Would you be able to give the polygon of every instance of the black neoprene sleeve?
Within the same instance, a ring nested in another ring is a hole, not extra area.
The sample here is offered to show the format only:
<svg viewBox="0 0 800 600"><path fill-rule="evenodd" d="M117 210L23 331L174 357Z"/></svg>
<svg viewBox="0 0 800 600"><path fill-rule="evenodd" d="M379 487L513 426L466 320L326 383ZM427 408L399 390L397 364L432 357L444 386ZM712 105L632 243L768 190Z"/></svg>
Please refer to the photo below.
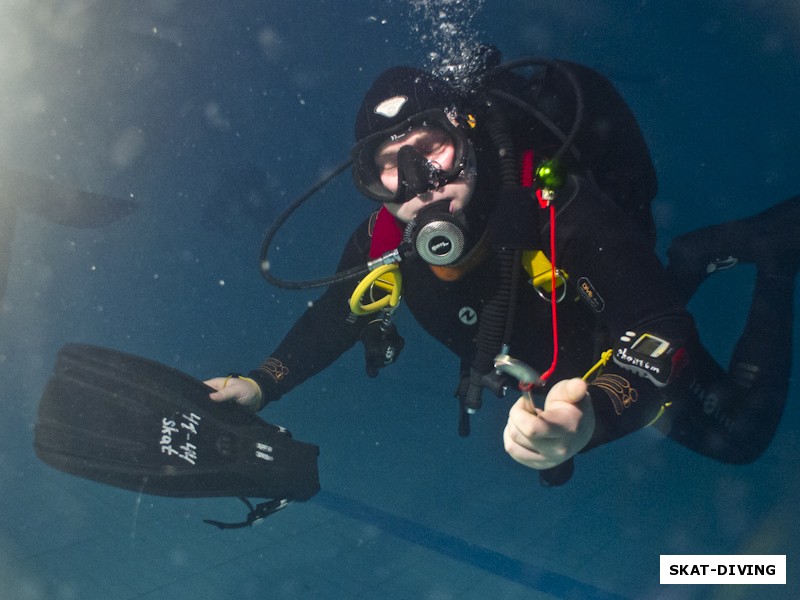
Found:
<svg viewBox="0 0 800 600"><path fill-rule="evenodd" d="M262 390L262 406L279 399L283 395L329 366L358 341L366 319L347 320L350 313L348 301L355 285L354 281L344 281L330 286L318 300L314 302L294 324L275 350L259 367L249 372L248 376L254 379ZM336 271L341 271L366 262L368 257L369 231L367 219L353 234L346 245Z"/></svg>

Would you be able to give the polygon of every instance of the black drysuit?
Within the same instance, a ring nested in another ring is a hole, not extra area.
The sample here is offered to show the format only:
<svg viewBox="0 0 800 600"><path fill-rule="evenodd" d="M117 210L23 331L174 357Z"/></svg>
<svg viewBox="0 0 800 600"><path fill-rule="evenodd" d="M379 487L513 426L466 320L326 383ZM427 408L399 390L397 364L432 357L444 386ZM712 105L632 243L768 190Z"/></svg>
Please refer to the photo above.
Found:
<svg viewBox="0 0 800 600"><path fill-rule="evenodd" d="M558 194L556 224L556 264L569 275L568 290L558 309L559 361L550 382L582 375L594 365L602 351L611 348L615 340L627 332L648 333L669 341L676 348L692 348L697 342L692 318L684 309L651 245L649 237L589 180L571 176ZM334 285L301 317L269 359L251 375L259 382L267 402L273 401L332 363L360 339L363 327L369 319L361 316L355 323L348 321L348 300L354 285L345 283ZM401 263L404 302L422 327L468 365L474 354L478 324L466 315L479 313L499 283L495 261L491 256L463 278L453 282L441 281L421 259ZM685 393L680 381L686 380L692 367L691 360L670 385L660 389L646 378L609 361L598 381L589 387L598 422L591 446L596 446L648 425L665 405ZM542 372L550 365L553 350L551 308L525 279L518 287L518 300L510 347L512 355ZM360 225L347 244L339 266L342 270L368 261L371 219ZM542 248L550 248L549 222L543 210L540 238Z"/></svg>

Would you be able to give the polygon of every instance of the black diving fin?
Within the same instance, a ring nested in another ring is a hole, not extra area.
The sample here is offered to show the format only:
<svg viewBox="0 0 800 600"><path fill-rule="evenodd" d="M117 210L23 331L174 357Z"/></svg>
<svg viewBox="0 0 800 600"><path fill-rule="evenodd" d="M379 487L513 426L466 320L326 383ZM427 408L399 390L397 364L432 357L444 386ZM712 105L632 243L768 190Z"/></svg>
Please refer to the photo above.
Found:
<svg viewBox="0 0 800 600"><path fill-rule="evenodd" d="M287 430L268 423L234 403L216 403L207 398L212 389L189 375L157 362L108 348L68 343L59 351L52 376L47 384L39 406L34 445L38 457L46 463L66 473L137 492L174 497L240 497L251 509L245 522L234 524L207 521L221 528L247 526L295 501L306 501L320 490L317 466L318 446L294 440ZM272 499L253 507L245 498L249 497Z"/></svg>

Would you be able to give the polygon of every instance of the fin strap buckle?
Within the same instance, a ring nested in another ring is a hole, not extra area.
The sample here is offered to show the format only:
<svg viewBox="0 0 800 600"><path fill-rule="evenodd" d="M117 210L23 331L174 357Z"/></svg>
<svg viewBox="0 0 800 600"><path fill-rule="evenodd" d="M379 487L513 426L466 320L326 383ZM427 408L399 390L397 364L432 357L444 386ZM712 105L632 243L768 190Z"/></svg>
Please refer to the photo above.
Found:
<svg viewBox="0 0 800 600"><path fill-rule="evenodd" d="M248 499L241 497L239 498L250 510L245 520L237 523L229 523L206 519L203 519L205 523L218 527L220 529L235 529L248 527L262 520L268 516L286 507L291 501L287 499L276 499L260 503L254 506Z"/></svg>

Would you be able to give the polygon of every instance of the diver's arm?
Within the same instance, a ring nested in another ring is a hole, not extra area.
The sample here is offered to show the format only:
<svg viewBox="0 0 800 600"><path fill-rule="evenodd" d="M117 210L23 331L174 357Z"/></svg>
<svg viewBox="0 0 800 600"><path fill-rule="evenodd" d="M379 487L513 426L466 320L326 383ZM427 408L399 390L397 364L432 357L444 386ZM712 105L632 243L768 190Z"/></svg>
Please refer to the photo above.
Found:
<svg viewBox="0 0 800 600"><path fill-rule="evenodd" d="M205 382L218 390L209 397L216 401L233 400L253 410L259 410L330 365L357 342L366 319L360 318L354 323L347 320L349 314L348 301L355 284L351 281L331 285L321 297L308 308L294 324L273 353L257 368L249 372L246 378L215 378ZM366 221L350 238L341 257L338 271L366 263L369 244L369 231Z"/></svg>
<svg viewBox="0 0 800 600"><path fill-rule="evenodd" d="M643 428L657 421L667 408L683 394L693 366L676 362L670 382L662 386L619 366L612 362L605 367L603 373L588 385L581 379L561 380L548 391L543 410L536 410L525 396L519 398L510 411L504 434L505 449L514 460L529 467L540 470L556 466L577 454L607 443ZM681 319L658 319L644 328L651 331L672 331L671 340L677 340L683 324Z"/></svg>
<svg viewBox="0 0 800 600"><path fill-rule="evenodd" d="M295 387L325 369L358 341L362 326L362 322L352 323L347 321L349 310L347 301L352 291L352 283L345 282L333 286L298 319L276 349L258 368L247 374L258 383L263 395L262 406L276 400Z"/></svg>
<svg viewBox="0 0 800 600"><path fill-rule="evenodd" d="M209 396L216 401L234 401L251 410L257 411L330 365L357 341L362 328L362 323L348 323L347 295L340 290L330 289L301 315L273 353L256 369L249 372L246 377L217 377L204 382L218 391Z"/></svg>
<svg viewBox="0 0 800 600"><path fill-rule="evenodd" d="M682 394L683 382L673 382L661 388L644 378L623 369L613 363L609 363L602 374L587 385L581 378L558 381L548 392L543 410L535 409L526 397L519 398L510 411L504 434L505 449L514 460L534 469L548 469L558 465L577 454L607 443L643 428L656 421L671 402L671 397ZM653 331L665 331L664 324L657 321L650 326ZM680 379L684 382L689 369L685 368Z"/></svg>
<svg viewBox="0 0 800 600"><path fill-rule="evenodd" d="M596 427L585 451L612 441L653 424L677 401L683 398L696 366L691 358L697 356L697 336L690 320L679 314L665 315L632 327L636 335L623 337L632 341L624 343L616 342L612 348L613 356L624 357L630 346L643 335L663 341L672 348L673 353L660 364L659 382L644 375L645 371L638 367L622 366L613 359L603 369L602 373L591 381L588 388L596 418Z"/></svg>
<svg viewBox="0 0 800 600"><path fill-rule="evenodd" d="M556 263L568 273L581 299L595 315L600 326L608 332L617 357L617 351L632 354L629 348L642 336L669 344L673 359L662 366L661 381L655 382L633 364L621 364L613 360L605 365L600 376L592 380L588 388L595 419L594 431L585 449L593 448L643 428L652 423L662 412L677 388L681 388L691 354L689 350L697 338L693 320L683 306L647 238L618 206L592 188L591 183L578 182L578 189L559 210L556 229L558 253Z"/></svg>

